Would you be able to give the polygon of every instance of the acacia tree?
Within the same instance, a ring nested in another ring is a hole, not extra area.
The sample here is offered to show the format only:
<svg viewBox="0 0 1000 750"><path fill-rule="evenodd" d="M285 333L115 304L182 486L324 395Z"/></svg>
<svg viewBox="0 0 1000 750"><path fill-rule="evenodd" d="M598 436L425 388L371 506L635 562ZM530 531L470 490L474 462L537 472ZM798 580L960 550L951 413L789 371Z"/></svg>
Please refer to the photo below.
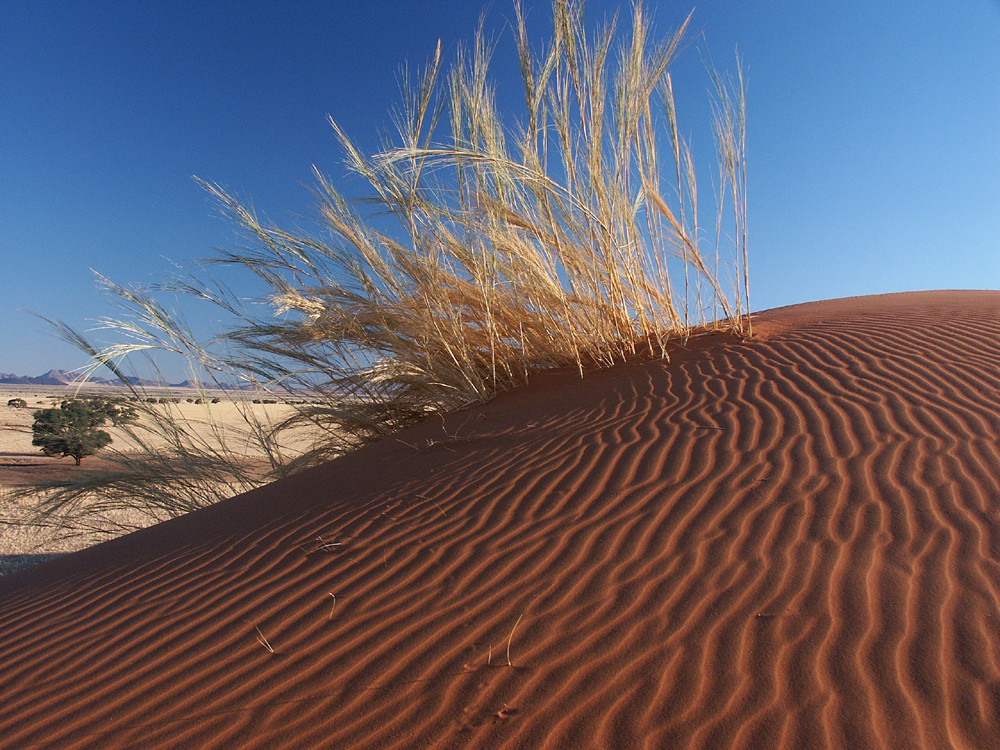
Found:
<svg viewBox="0 0 1000 750"><path fill-rule="evenodd" d="M97 397L90 397L83 402L96 414L105 417L113 426L118 427L135 423L138 417L136 408L119 398L106 399Z"/></svg>
<svg viewBox="0 0 1000 750"><path fill-rule="evenodd" d="M79 467L84 457L94 454L112 442L111 436L101 428L110 417L109 402L103 399L92 399L86 400L72 399L63 401L59 408L40 409L34 413L33 436L32 444L40 447L47 456L72 456ZM114 417L119 418L120 414L116 412Z"/></svg>

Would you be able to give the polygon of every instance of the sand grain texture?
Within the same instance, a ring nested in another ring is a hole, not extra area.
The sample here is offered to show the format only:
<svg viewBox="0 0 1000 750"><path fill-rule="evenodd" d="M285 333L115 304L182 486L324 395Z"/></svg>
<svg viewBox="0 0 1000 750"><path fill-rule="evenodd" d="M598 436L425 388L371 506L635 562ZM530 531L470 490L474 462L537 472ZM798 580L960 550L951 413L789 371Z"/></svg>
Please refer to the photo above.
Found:
<svg viewBox="0 0 1000 750"><path fill-rule="evenodd" d="M665 362L634 363L580 379L551 373L486 405L435 420L337 461L199 512L0 579L0 746L7 748L309 747L670 748L995 748L1000 727L1000 292L935 292L840 300L768 311L757 318L758 337L746 343L711 336Z"/></svg>

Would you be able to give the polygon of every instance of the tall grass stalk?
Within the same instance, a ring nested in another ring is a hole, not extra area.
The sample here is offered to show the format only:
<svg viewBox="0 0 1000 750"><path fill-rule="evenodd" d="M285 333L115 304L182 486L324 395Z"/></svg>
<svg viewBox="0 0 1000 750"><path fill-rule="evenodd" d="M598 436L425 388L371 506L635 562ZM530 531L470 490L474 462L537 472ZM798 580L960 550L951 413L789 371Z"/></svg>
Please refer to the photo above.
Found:
<svg viewBox="0 0 1000 750"><path fill-rule="evenodd" d="M553 36L539 49L532 46L522 6L516 3L513 29L524 89L524 110L516 117L499 110L488 73L494 48L481 26L471 46L460 49L446 71L439 46L416 81L405 78L403 104L393 114L397 138L369 155L332 119L348 168L366 180L372 196L351 203L316 169L320 233L291 232L261 220L252 209L215 183L201 182L243 232L248 245L212 260L251 271L268 289L259 306L244 307L223 285L185 277L159 287L215 303L237 323L208 346L157 303L155 293L103 283L131 310L129 318L105 322L129 339L123 344L96 349L69 328L63 331L92 354L95 369L153 349L179 352L212 376L290 392L309 387L323 402L301 408L279 428L310 425L320 436L307 451L291 460L275 451L269 478L343 453L429 416L485 400L545 369L571 365L579 371L664 352L667 343L702 325L749 333L749 297L746 219L745 91L742 73L734 80L711 70L715 101L713 126L719 167L714 245L700 226L695 162L679 123L670 66L681 47L691 16L666 39L654 39L644 6L635 4L629 28L620 31L615 18L592 34L584 27L581 1L553 0ZM188 443L137 485L120 476L92 490L155 504L167 492L181 509L213 499L184 485L182 476L232 477L231 456ZM273 444L275 432L251 430L254 440ZM179 427L167 419L156 427L169 435Z"/></svg>

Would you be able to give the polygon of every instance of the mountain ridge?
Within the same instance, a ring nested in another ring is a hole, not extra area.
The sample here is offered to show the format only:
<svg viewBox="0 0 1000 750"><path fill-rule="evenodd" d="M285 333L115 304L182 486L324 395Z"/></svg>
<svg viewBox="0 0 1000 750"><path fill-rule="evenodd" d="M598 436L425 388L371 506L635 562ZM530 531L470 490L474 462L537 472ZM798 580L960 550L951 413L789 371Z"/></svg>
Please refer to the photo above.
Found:
<svg viewBox="0 0 1000 750"><path fill-rule="evenodd" d="M72 371L53 368L43 374L36 376L19 375L11 373L0 372L0 385L70 386L79 383L79 377ZM145 387L176 388L200 388L235 390L241 390L239 386L224 384L214 384L208 386L189 379L176 383L165 383L131 376L129 383L134 386ZM119 387L126 387L120 380L100 377L91 377L85 381L85 384Z"/></svg>

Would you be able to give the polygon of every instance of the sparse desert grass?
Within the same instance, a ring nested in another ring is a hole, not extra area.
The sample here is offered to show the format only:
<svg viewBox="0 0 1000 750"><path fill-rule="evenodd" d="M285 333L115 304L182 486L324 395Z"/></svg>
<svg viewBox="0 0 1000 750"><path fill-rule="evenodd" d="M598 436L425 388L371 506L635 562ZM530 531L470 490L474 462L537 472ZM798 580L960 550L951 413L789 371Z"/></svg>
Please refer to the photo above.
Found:
<svg viewBox="0 0 1000 750"><path fill-rule="evenodd" d="M745 173L745 101L742 74L733 80L710 70L715 99L713 131L718 148L718 176L710 229L702 226L694 159L681 134L669 65L681 47L688 21L665 39L655 39L641 4L633 7L631 26L622 33L613 21L593 35L584 26L580 2L553 0L553 34L542 49L533 49L521 6L515 3L514 33L524 86L524 110L519 114L499 111L490 81L491 42L481 29L445 72L439 47L417 80L405 79L403 104L393 115L397 137L369 156L332 120L350 170L366 179L371 194L352 204L317 170L318 233L290 232L259 219L252 209L216 184L202 183L244 232L247 246L213 259L219 265L251 272L269 289L254 305L246 305L218 279L177 278L150 291L101 281L126 310L126 318L104 322L123 336L124 343L97 347L66 325L63 334L117 373L124 359L160 350L188 357L194 373L278 391L310 387L320 394L320 404L304 404L273 430L248 422L248 436L273 463L267 477L246 477L230 464L232 453L192 440L184 425L167 418L157 423L171 446L170 452L87 490L155 505L168 496L171 511L199 506L218 497L202 489L220 482L236 489L335 456L428 417L493 397L544 369L571 365L580 371L663 352L666 343L706 324L747 334L749 322ZM207 346L156 295L163 289L215 304L236 323ZM313 429L315 440L295 457L276 449L281 431L305 425Z"/></svg>

